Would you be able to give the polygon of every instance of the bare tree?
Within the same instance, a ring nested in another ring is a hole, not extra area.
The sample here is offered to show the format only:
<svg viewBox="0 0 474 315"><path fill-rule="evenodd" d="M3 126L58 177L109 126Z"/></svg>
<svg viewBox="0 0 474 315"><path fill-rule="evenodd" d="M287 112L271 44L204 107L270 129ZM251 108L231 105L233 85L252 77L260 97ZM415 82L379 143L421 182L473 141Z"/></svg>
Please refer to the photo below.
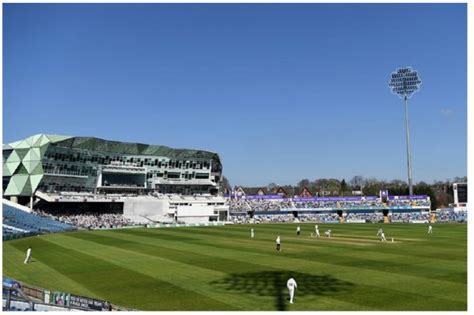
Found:
<svg viewBox="0 0 474 315"><path fill-rule="evenodd" d="M349 181L350 185L354 188L358 188L362 187L364 180L363 176L359 175L356 175Z"/></svg>

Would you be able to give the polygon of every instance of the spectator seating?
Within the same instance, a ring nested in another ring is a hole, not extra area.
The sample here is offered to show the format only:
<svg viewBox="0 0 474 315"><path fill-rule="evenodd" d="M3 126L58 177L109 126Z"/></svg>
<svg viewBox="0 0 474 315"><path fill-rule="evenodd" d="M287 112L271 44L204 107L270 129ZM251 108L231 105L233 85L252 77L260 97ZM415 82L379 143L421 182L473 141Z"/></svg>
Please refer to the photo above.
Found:
<svg viewBox="0 0 474 315"><path fill-rule="evenodd" d="M387 203L383 203L380 198L370 198L352 201L342 200L341 201L329 200L322 201L313 199L311 200L301 200L301 198L275 199L254 198L250 199L243 199L227 198L230 213L245 213L251 211L259 212L264 211L270 211L317 210L330 208L335 210L339 209L370 210L392 209L420 207L429 209L431 205L429 198L411 200L399 199L388 200Z"/></svg>
<svg viewBox="0 0 474 315"><path fill-rule="evenodd" d="M436 221L441 223L448 222L455 222L462 223L467 222L467 211L455 211L452 209L447 208L449 209L441 209L436 211Z"/></svg>
<svg viewBox="0 0 474 315"><path fill-rule="evenodd" d="M13 206L3 203L3 238L4 240L17 237L45 233L63 232L64 231L75 230L74 226L57 221L50 218L43 217L18 209Z"/></svg>

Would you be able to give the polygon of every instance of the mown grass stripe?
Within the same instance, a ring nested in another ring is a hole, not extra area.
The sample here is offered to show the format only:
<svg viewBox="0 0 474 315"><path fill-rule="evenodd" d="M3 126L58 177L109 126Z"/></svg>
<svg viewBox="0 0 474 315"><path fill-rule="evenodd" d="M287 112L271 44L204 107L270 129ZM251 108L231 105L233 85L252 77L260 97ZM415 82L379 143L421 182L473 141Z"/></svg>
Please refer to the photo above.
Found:
<svg viewBox="0 0 474 315"><path fill-rule="evenodd" d="M221 302L213 300L189 290L175 286L171 283L148 277L142 274L87 254L79 252L68 247L64 247L53 243L53 237L47 240L39 239L35 240L35 246L45 250L37 250L35 258L41 261L48 261L48 264L60 274L66 274L75 281L80 283L98 297L117 304L145 310L155 310L158 304L161 310L179 310L185 308L192 308L198 310L207 310L212 309L231 310L232 308Z"/></svg>
<svg viewBox="0 0 474 315"><path fill-rule="evenodd" d="M410 246L410 251L405 251L404 247L397 247L397 254L406 256L412 258L413 256L423 258L427 258L442 259L451 261L456 260L461 262L465 262L467 257L465 253L466 245L462 245L463 242L450 242L448 247L443 249L444 257L440 257L439 252L432 249L439 248L439 243L431 246L428 239L424 233L413 245L417 250L413 251ZM184 232L187 235L195 239L205 239L208 237L229 239L245 237L249 235L250 228L254 226L247 226L244 228L240 228L241 232L236 233L233 231L226 233L219 230L214 231L208 228L191 228L179 230L180 229L150 229L150 232L159 235L179 235ZM263 225L255 226L256 231L257 236L256 240L262 239L262 235L269 241L274 241L277 235L281 235L284 241L296 241L293 230L286 227L280 224L269 224L274 227L269 231L276 231L269 236L268 228ZM317 241L324 242L328 241L328 245L339 248L351 248L349 244L338 243L331 240L326 240L324 237ZM390 251L390 247L376 246L378 247L363 249L367 251L378 253ZM380 245L380 243L375 236L371 243ZM135 230L130 230L125 233L142 233ZM342 238L346 234L339 234ZM373 227L370 234L373 235ZM459 248L452 248L457 246L462 246ZM368 234L364 230L364 235ZM352 232L353 226L350 226ZM461 248L465 251L460 251Z"/></svg>
<svg viewBox="0 0 474 315"><path fill-rule="evenodd" d="M378 271L365 266L341 266L331 263L326 263L298 258L292 258L290 253L285 252L280 255L272 251L265 255L265 250L258 251L253 249L248 251L246 247L238 247L224 244L218 248L221 250L215 250L216 241L204 244L199 244L199 247L195 246L189 247L187 250L202 253L213 253L217 254L221 257L235 256L235 259L241 261L240 257L252 257L252 262L262 264L269 266L267 262L263 262L256 257L262 258L266 257L262 260L283 261L287 266L290 259L296 267L299 263L310 264L323 268L336 269L348 274L363 274L367 280L371 276L378 275L378 277L387 278L387 281L381 285L387 287L392 283L400 280L409 283L413 282L416 283L420 280L425 278L420 276L406 275L395 275L390 272L382 271ZM465 289L465 284L451 283L446 281L433 279L430 287L426 288L422 287L417 289L414 286L403 288L411 293L419 294L421 288L426 295L441 297L438 290L442 288L456 291ZM168 244L168 242L162 242L160 246L172 247L177 246L174 244ZM455 300L464 300L463 296L458 295L451 297ZM235 252L245 252L245 255L239 255ZM108 233L117 233L122 234L118 231L111 231ZM233 244L235 240L228 240L227 242ZM142 238L139 242L145 242ZM365 281L365 279L359 279L359 281ZM149 237L146 242L150 241ZM268 258L269 255L273 258ZM225 243L223 240L221 243Z"/></svg>
<svg viewBox="0 0 474 315"><path fill-rule="evenodd" d="M187 264L194 267L198 267L215 271L219 271L223 273L229 273L236 264L239 263L239 269L243 272L248 272L262 270L267 270L270 268L263 268L262 266L248 262L243 263L236 260L214 256L206 253L199 253L161 246L157 243L153 244L129 240L121 239L109 234L105 235L92 235L88 233L77 233L68 236L102 245L130 251L163 258L169 260Z"/></svg>
<svg viewBox="0 0 474 315"><path fill-rule="evenodd" d="M317 250L321 249L319 240L309 240L315 242L312 244L302 244L301 241L284 243L285 248L290 243L292 248L296 247L300 248L307 246L308 251L303 251L296 253L290 252L289 256L294 258L309 259L344 266L356 266L363 268L395 273L399 273L404 275L423 276L434 279L437 279L440 274L449 274L454 270L456 271L466 266L465 262L454 265L448 264L443 259L435 258L431 258L430 261L439 265L436 267L426 268L423 266L401 262L396 260L403 259L406 261L411 261L412 257L390 253L385 253L362 251L357 251L352 248L341 251L337 251L340 255L335 255L328 251L322 253ZM234 246L230 244L234 238L223 241L214 240L210 246L226 249L228 248L242 251L260 253L263 251L274 251L273 245L266 241L263 243L256 240L238 240ZM191 242L198 244L209 245L209 242L202 240L196 240ZM253 246L250 248L241 246L243 242ZM142 235L153 238L155 236L149 235ZM444 279L449 281L449 277ZM459 282L454 279L453 282ZM392 246L390 243L386 245Z"/></svg>
<svg viewBox="0 0 474 315"><path fill-rule="evenodd" d="M88 296L93 296L94 293L67 275L59 273L48 264L37 259L37 251L47 250L42 244L35 242L33 237L30 241L26 238L24 243L13 246L11 242L5 242L3 248L3 272L4 276L23 281L30 284L43 283L43 288L51 290L61 288L61 290L78 294L81 293ZM28 245L34 245L34 249L32 252L32 256L31 263L25 265L23 262L25 258L26 250ZM54 283L50 280L54 278Z"/></svg>
<svg viewBox="0 0 474 315"><path fill-rule="evenodd" d="M140 277L148 278L188 290L206 300L224 302L226 309L263 310L281 309L282 304L289 310L467 310L467 225L434 225L434 237L426 236L426 226L408 225L395 225L383 226L387 236L395 235L403 241L393 244L379 244L371 240L379 225L319 225L321 232L330 227L336 239L350 244L339 244L326 240L311 241L308 236L315 224L302 225L303 235L299 238L295 236L296 224L252 225L256 230L256 239L251 240L249 236L250 226L203 227L195 228L88 231L64 235L58 234L41 237L66 251L78 252L86 257L68 258L63 275L52 269L47 257L37 263L35 273L44 268L67 282L71 276L70 286L77 284L89 288L91 279L82 284L77 264L90 256L104 262L97 271L87 264L82 267L92 273L110 273L102 268L109 265L139 273ZM267 277L275 272L281 274L278 287L280 294L286 295L284 282L290 271L299 275L301 287L297 295L297 304L291 305L264 290L262 285L274 283ZM240 291L215 285L229 278L255 282L256 288L251 289L246 285L237 287L246 290ZM197 310L192 303L182 303L182 296L167 296L174 300L180 310ZM25 268L17 268L19 279L34 279L32 265ZM7 241L5 247L20 258L22 250L11 246L26 240ZM279 233L283 240L283 252L276 253L274 239ZM4 270L15 270L14 260L4 259ZM128 288L121 278L115 279L112 275L108 281L115 282L117 287ZM149 304L147 309L162 310L159 300ZM165 285L152 292L157 296L166 289ZM315 295L304 295L316 285ZM356 242L367 243L369 246L354 246ZM140 305L142 297L135 295L136 303ZM305 284L304 278L316 280ZM208 310L221 308L214 304Z"/></svg>
<svg viewBox="0 0 474 315"><path fill-rule="evenodd" d="M66 242L73 245L77 251L88 252L93 248L92 253L96 256L107 261L113 259L116 264L126 267L131 267L143 274L171 283L176 286L195 291L200 294L207 295L210 300L224 301L227 305L229 300L240 300L235 305L235 309L239 309L241 305L246 304L254 309L269 310L268 306L262 305L256 302L249 302L243 303L240 298L228 294L226 295L213 293L209 295L209 282L222 277L224 273L214 269L206 269L195 266L188 265L174 260L169 257L165 258L155 255L147 248L143 251L135 248L123 247L115 247L112 238L105 241L103 236L94 235L92 238L84 237L75 237L72 239L60 239L56 238L53 242L60 244ZM157 305L158 309L161 309L161 305ZM227 310L221 308L217 308L220 310ZM162 289L166 290L166 286Z"/></svg>
<svg viewBox="0 0 474 315"><path fill-rule="evenodd" d="M431 293L431 295L422 294L422 295L426 300L430 300L432 302L430 303L435 303L441 299L442 300L443 299L438 293L440 293L435 291L436 293ZM379 291L384 290L386 290L386 287L382 288L378 288ZM444 283L441 285L445 288L446 288L446 284ZM419 290L418 292L417 290L417 295L420 296ZM461 296L460 300L464 300L463 296L462 298ZM396 277L396 275L391 275L392 277ZM453 301L455 305L457 302L457 301ZM368 269L369 273L371 270L372 269ZM422 279L420 278L423 278L418 276L417 278ZM221 248L223 249L226 247L224 246ZM214 242L212 246L215 246ZM409 288L403 288L405 290ZM116 232L114 231L114 233L118 233ZM406 294L410 294L412 293L408 293ZM463 305L465 304L460 303Z"/></svg>

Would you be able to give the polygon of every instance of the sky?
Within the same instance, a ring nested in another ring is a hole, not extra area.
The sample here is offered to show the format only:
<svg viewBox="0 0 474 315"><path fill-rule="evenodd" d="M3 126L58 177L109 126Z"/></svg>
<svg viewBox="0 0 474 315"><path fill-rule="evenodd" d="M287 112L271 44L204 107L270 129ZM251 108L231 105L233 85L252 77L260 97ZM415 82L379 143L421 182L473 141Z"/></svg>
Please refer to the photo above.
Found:
<svg viewBox="0 0 474 315"><path fill-rule="evenodd" d="M400 67L409 66L418 71L422 82L421 88L409 101L410 128L413 159L413 177L415 182L451 179L456 176L465 176L467 171L467 8L464 4L130 4L3 4L3 142L8 143L39 133L98 137L103 139L209 150L220 154L225 175L232 185L260 186L273 182L281 185L297 183L300 179L333 178L350 180L354 175L389 180L407 178L405 130L403 100L391 93L388 84L391 73Z"/></svg>

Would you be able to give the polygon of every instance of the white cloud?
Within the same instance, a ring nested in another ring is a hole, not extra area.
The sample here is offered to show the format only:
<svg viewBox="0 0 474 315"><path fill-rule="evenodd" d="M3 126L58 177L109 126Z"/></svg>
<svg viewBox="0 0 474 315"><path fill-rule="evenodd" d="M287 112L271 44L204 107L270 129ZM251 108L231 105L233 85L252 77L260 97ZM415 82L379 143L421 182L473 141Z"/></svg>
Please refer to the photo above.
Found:
<svg viewBox="0 0 474 315"><path fill-rule="evenodd" d="M450 109L444 108L440 110L440 113L444 116L452 116L454 113L454 111Z"/></svg>

